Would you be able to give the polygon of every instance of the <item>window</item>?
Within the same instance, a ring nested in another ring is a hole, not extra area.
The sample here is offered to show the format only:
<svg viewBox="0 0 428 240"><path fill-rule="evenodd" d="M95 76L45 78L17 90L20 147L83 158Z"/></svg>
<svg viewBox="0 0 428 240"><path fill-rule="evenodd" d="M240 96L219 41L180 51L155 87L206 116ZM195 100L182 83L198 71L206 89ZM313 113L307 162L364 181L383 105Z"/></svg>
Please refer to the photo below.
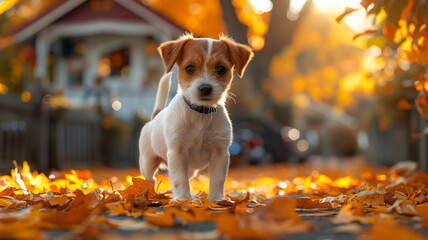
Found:
<svg viewBox="0 0 428 240"><path fill-rule="evenodd" d="M114 51L103 55L99 63L98 69L98 73L100 77L118 76L125 77L129 75L129 49L127 48L121 48L123 49L116 50Z"/></svg>

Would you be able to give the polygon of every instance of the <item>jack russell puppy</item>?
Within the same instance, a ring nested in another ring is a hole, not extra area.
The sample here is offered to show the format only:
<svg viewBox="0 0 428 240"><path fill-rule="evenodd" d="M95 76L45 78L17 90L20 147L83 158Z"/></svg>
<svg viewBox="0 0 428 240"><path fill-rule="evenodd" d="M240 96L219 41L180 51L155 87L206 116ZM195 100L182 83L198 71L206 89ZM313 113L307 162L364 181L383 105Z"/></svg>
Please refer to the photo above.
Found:
<svg viewBox="0 0 428 240"><path fill-rule="evenodd" d="M156 187L156 180L155 176L161 163L167 165L172 183L172 191L175 199L192 199L188 180L200 171L208 168L210 178L208 200L215 201L224 199L224 185L227 175L230 158L229 150L232 140L232 126L225 106L225 102L233 77L233 68L241 78L253 54L250 47L237 43L230 38L222 36L219 40L207 38L195 38L190 35L185 35L176 40L163 43L158 49L165 66L166 73L161 79L159 83L152 120L145 125L142 129L139 141L139 149L140 153L139 162L141 174ZM171 101L169 106L165 108L171 82L172 69L175 63L178 67L178 92Z"/></svg>

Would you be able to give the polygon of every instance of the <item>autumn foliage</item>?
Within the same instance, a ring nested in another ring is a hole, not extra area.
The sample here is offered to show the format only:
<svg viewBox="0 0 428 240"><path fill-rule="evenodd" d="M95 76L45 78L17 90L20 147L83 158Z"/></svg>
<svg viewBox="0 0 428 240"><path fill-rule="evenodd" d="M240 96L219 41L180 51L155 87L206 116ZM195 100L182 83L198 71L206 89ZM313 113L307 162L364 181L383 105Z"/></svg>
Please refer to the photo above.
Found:
<svg viewBox="0 0 428 240"><path fill-rule="evenodd" d="M414 65L418 67L419 69L415 82L415 87L419 94L415 102L416 108L424 118L428 118L427 92L428 90L428 35L427 25L428 17L428 0L364 0L360 2L362 6L367 12L367 16L372 18L376 29L369 29L365 32L358 34L356 38L366 34L375 34L379 32L384 36L388 43L387 46L395 51L394 54ZM347 9L344 13L337 18L337 21L341 21L346 15L354 13L355 9ZM394 71L399 72L398 68Z"/></svg>
<svg viewBox="0 0 428 240"><path fill-rule="evenodd" d="M226 184L228 194L225 200L213 203L206 200L208 179L201 177L192 181L192 191L195 195L194 200L174 201L169 191L170 181L163 175L159 176L162 181L156 188L140 177L127 176L123 181L115 177L96 182L88 170L59 172L47 176L30 171L28 164L12 169L11 174L0 177L0 222L0 238L29 239L44 238L49 230L69 230L72 238L79 237L90 239L96 239L111 233L111 229L156 232L161 227L184 226L200 222L215 222L217 227L216 236L226 236L232 238L270 238L284 235L317 231L317 226L308 221L304 221L302 217L319 217L335 215L329 222L336 225L333 231L361 233L361 237L370 236L374 239L385 229L397 234L410 234L421 239L426 238L400 222L411 220L422 226L428 226L427 184L428 174L416 171L416 165L408 162L399 164L387 171L366 167L353 170L357 177L345 176L332 178L313 170L308 166L299 166L279 165L263 169L251 169L232 170ZM261 175L272 175L268 177L247 177L256 170ZM340 175L339 171L324 170L331 175ZM363 225L373 225L368 231L363 231ZM114 216L128 216L119 219ZM271 174L275 168L275 177ZM305 172L311 175L305 176Z"/></svg>

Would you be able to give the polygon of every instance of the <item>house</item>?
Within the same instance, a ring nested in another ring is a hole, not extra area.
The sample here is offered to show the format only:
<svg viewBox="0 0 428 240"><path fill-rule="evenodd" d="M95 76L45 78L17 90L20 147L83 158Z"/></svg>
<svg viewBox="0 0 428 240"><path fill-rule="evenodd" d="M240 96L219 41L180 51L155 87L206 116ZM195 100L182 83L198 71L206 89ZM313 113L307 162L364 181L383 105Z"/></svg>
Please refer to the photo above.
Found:
<svg viewBox="0 0 428 240"><path fill-rule="evenodd" d="M157 45L161 42L174 39L185 30L140 0L58 0L34 18L18 27L11 32L15 42L33 45L36 57L36 65L34 75L35 79L41 81L44 88L53 93L59 92L72 102L73 107L79 107L99 105L105 111L116 111L117 116L126 119L132 118L138 110L150 115L154 104L157 82L164 70L161 60L156 51Z"/></svg>

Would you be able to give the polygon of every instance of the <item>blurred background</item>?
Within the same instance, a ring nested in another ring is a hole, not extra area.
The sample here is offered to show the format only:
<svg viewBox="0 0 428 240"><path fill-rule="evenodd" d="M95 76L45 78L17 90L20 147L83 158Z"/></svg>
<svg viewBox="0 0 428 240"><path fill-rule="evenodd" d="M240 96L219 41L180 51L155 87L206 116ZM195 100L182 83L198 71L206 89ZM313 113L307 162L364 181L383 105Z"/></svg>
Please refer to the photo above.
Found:
<svg viewBox="0 0 428 240"><path fill-rule="evenodd" d="M185 32L192 32L195 36L217 38L220 32L226 33L239 42L249 44L255 51L255 56L242 79L235 77L231 92L235 95L227 104L234 127L234 139L230 150L232 157L231 166L282 162L299 163L306 161L352 161L356 159L376 164L390 165L403 160L419 161L422 168L426 168L426 154L425 119L418 114L413 102L418 94L414 84L421 72L420 66L398 54L397 45L407 35L397 36L397 26L392 36L388 32L389 25L382 25L385 19L399 22L401 11L414 1L396 1L391 8L377 9L376 1L346 0L67 0L0 0L0 171L9 171L11 160L26 161L40 170L87 167L100 164L112 167L138 167L138 138L141 127L149 120L153 108L158 81L165 70L156 49L161 42L175 39ZM177 87L175 80L169 97L174 97Z"/></svg>

